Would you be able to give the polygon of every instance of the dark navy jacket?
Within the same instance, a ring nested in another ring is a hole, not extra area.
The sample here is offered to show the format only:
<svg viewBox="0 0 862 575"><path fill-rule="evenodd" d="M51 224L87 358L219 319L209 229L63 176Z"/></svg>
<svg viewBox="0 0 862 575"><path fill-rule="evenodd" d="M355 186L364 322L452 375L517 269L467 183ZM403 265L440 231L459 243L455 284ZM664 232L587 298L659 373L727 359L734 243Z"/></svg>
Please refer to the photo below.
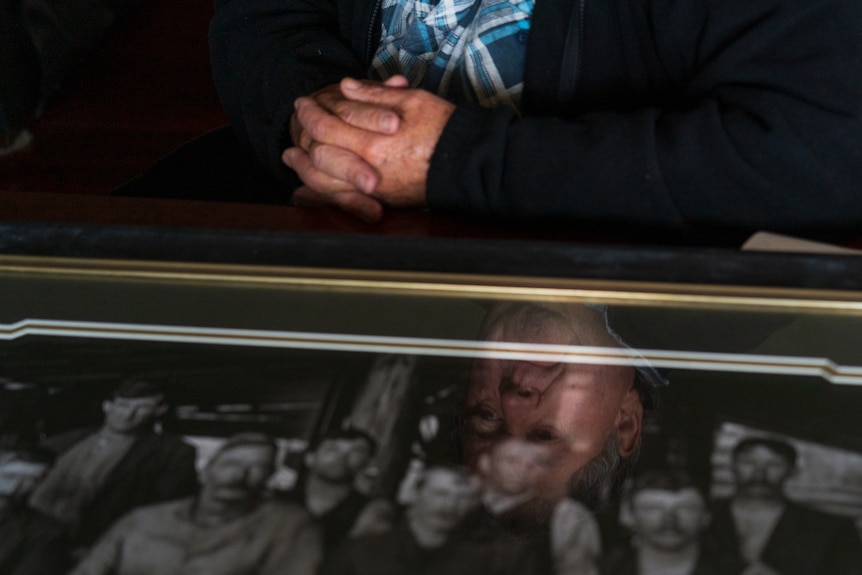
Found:
<svg viewBox="0 0 862 575"><path fill-rule="evenodd" d="M788 501L785 510L770 536L762 553L761 561L783 575L862 575L862 544L859 533L851 519L821 512ZM729 500L718 500L713 503L710 536L729 552L739 554L739 541Z"/></svg>
<svg viewBox="0 0 862 575"><path fill-rule="evenodd" d="M790 231L862 229L862 3L857 0L538 0L528 41L523 118L509 110L459 106L439 140L428 175L428 202L432 208L501 215L560 216L571 220L681 228L768 229ZM296 177L280 163L280 152L290 144L285 128L295 99L350 75L364 77L379 37L379 0L217 0L210 36L214 77L222 102L235 128L269 170L289 182Z"/></svg>

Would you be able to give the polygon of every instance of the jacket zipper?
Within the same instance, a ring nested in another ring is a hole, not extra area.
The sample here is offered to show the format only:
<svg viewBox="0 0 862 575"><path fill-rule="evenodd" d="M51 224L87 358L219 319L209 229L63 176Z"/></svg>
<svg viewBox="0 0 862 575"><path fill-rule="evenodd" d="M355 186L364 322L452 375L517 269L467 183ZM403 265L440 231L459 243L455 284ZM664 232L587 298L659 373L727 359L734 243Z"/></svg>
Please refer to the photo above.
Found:
<svg viewBox="0 0 862 575"><path fill-rule="evenodd" d="M375 30L379 28L379 19L383 0L376 0L371 15L370 23L367 30L367 35L365 59L365 66L366 70L370 68L373 60L374 52L377 46L374 46Z"/></svg>
<svg viewBox="0 0 862 575"><path fill-rule="evenodd" d="M580 78L583 47L585 11L587 0L578 0L578 4L572 11L565 44L561 69L561 77L559 86L558 101L563 103L570 102L574 99Z"/></svg>

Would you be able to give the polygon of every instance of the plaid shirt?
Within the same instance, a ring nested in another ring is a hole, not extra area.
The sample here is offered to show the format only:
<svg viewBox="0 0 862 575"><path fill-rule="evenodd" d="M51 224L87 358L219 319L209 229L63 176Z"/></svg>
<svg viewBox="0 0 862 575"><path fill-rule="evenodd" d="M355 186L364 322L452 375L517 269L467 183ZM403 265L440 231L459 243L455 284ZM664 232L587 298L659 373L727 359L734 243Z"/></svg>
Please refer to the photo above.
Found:
<svg viewBox="0 0 862 575"><path fill-rule="evenodd" d="M456 103L476 103L489 108L504 105L520 110L524 72L526 46L534 0L382 0L382 35L380 45L372 61L370 77L381 80L400 73L406 76L413 87L420 87Z"/></svg>

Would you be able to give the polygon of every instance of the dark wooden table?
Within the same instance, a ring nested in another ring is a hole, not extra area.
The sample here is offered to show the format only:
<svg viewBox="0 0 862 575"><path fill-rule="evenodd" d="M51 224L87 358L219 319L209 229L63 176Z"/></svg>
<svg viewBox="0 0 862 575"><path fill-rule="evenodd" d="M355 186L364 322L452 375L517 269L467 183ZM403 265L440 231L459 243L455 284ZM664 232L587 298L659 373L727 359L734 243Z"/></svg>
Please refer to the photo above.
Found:
<svg viewBox="0 0 862 575"><path fill-rule="evenodd" d="M496 222L420 211L389 211L379 224L368 224L335 209L157 199L47 193L0 192L0 222L35 222L221 229L358 234L378 236L448 237L500 239L528 239L610 243L649 243L649 238L605 234L594 230L586 234L566 224Z"/></svg>
<svg viewBox="0 0 862 575"><path fill-rule="evenodd" d="M0 222L37 222L168 227L357 234L380 236L395 236L502 239L532 239L536 240L620 244L682 244L686 241L672 236L660 237L650 233L610 233L599 229L585 230L564 222L505 222L450 215L433 214L425 211L389 211L378 224L368 224L335 209L157 199L47 193L0 192ZM723 247L738 247L737 239L718 243ZM693 241L693 245L705 245L713 242L700 240Z"/></svg>
<svg viewBox="0 0 862 575"><path fill-rule="evenodd" d="M650 230L612 230L605 228L586 229L566 222L515 222L483 219L418 211L388 211L379 224L368 224L335 209L142 198L134 198L58 193L33 193L0 191L0 222L68 223L94 225L122 225L179 228L199 228L233 230L248 230L420 237L506 239L554 241L594 244L680 247L714 247L732 249L739 248L747 237L741 234L726 236L660 234ZM842 239L834 243L846 247L862 249L862 237Z"/></svg>

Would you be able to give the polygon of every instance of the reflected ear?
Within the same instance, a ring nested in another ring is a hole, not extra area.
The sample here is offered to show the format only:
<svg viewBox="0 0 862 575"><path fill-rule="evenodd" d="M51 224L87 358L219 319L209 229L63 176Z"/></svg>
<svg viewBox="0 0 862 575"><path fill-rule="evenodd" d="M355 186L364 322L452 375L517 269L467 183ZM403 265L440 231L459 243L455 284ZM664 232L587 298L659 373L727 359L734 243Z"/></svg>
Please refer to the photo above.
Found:
<svg viewBox="0 0 862 575"><path fill-rule="evenodd" d="M617 416L615 428L619 442L618 450L620 455L624 457L628 457L635 453L639 445L641 436L643 415L643 406L641 402L639 394L635 388L631 388L625 395L620 409Z"/></svg>
<svg viewBox="0 0 862 575"><path fill-rule="evenodd" d="M107 415L108 413L111 409L112 405L112 401L110 400L103 400L102 404L101 405L103 413Z"/></svg>

